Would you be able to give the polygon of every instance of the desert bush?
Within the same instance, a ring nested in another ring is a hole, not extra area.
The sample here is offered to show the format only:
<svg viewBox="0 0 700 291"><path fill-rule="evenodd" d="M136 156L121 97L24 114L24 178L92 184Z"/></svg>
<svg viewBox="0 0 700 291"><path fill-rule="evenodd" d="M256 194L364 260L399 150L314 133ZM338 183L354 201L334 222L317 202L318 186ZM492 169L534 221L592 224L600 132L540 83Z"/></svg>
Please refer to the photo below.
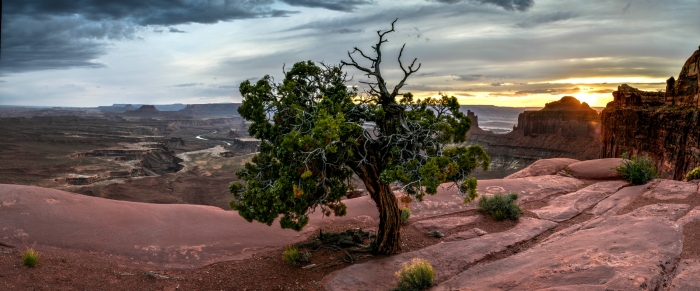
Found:
<svg viewBox="0 0 700 291"><path fill-rule="evenodd" d="M283 254L283 258L286 262L290 264L295 265L300 257L300 253L297 247L293 246L287 246L284 251Z"/></svg>
<svg viewBox="0 0 700 291"><path fill-rule="evenodd" d="M432 285L435 277L435 271L428 261L419 258L415 258L409 263L403 265L402 269L396 272L397 286L394 290L397 291L414 291L426 289Z"/></svg>
<svg viewBox="0 0 700 291"><path fill-rule="evenodd" d="M491 197L483 196L479 199L478 205L481 212L484 212L490 215L496 220L500 221L508 218L513 220L517 220L523 212L519 207L516 202L518 198L518 194L514 192L506 194L497 194Z"/></svg>
<svg viewBox="0 0 700 291"><path fill-rule="evenodd" d="M698 167L687 173L687 174L685 177L687 181L690 181L696 179L700 179L700 167Z"/></svg>
<svg viewBox="0 0 700 291"><path fill-rule="evenodd" d="M402 224L405 224L411 215L411 211L410 208L406 207L405 207L401 209L400 219Z"/></svg>
<svg viewBox="0 0 700 291"><path fill-rule="evenodd" d="M659 176L651 158L646 156L641 157L639 156L632 156L631 158L627 152L622 155L623 161L619 166L612 168L625 180L636 185L641 185Z"/></svg>
<svg viewBox="0 0 700 291"><path fill-rule="evenodd" d="M311 255L308 251L301 251L295 246L291 245L286 247L283 253L283 257L284 261L292 265L296 266L300 266L302 263L310 261Z"/></svg>
<svg viewBox="0 0 700 291"><path fill-rule="evenodd" d="M39 255L35 250L31 249L25 251L22 256L22 264L28 267L33 267L37 265L39 261L40 256Z"/></svg>

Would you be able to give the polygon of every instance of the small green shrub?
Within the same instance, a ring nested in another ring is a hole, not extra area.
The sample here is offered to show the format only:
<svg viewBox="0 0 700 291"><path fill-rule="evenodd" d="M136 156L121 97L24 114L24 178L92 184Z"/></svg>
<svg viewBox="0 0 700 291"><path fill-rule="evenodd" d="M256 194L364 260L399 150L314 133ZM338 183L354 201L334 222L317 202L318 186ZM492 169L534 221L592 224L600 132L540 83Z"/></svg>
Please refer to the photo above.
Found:
<svg viewBox="0 0 700 291"><path fill-rule="evenodd" d="M284 261L294 266L299 266L303 263L310 261L311 255L308 251L301 251L295 246L291 245L286 247L283 253L283 257Z"/></svg>
<svg viewBox="0 0 700 291"><path fill-rule="evenodd" d="M403 265L402 269L396 272L397 282L397 287L393 290L398 291L416 291L425 289L429 287L433 284L435 276L435 271L428 261L419 258L415 258L409 263Z"/></svg>
<svg viewBox="0 0 700 291"><path fill-rule="evenodd" d="M298 263L296 262L300 259L301 255L297 247L295 246L287 246L284 251L283 254L283 259L288 263L294 265Z"/></svg>
<svg viewBox="0 0 700 291"><path fill-rule="evenodd" d="M625 180L635 185L641 185L659 176L651 158L646 156L643 157L637 156L630 157L628 153L623 153L622 157L624 160L619 166L611 168L614 170Z"/></svg>
<svg viewBox="0 0 700 291"><path fill-rule="evenodd" d="M519 207L516 202L518 198L518 194L513 192L506 194L497 194L491 197L483 196L479 199L478 205L480 211L484 212L492 216L496 220L500 221L508 218L513 220L517 220L523 212Z"/></svg>
<svg viewBox="0 0 700 291"><path fill-rule="evenodd" d="M401 209L400 219L402 224L405 224L411 215L411 211L410 208L406 207L405 207Z"/></svg>
<svg viewBox="0 0 700 291"><path fill-rule="evenodd" d="M700 179L700 167L698 167L687 173L687 174L685 177L687 181L693 180L696 179Z"/></svg>
<svg viewBox="0 0 700 291"><path fill-rule="evenodd" d="M22 264L28 267L33 267L37 265L39 261L40 257L38 253L34 250L32 249L28 249L30 250L25 251L22 256Z"/></svg>

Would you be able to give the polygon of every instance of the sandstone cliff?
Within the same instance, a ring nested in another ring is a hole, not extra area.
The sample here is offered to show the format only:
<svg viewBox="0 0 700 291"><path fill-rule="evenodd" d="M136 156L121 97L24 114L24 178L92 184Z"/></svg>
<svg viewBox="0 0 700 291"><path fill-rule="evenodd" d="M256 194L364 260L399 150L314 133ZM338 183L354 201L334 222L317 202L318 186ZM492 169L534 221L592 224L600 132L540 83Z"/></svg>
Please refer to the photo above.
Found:
<svg viewBox="0 0 700 291"><path fill-rule="evenodd" d="M600 119L596 111L590 108L588 104L579 102L576 98L569 96L564 96L558 101L547 103L544 108L538 111L526 111L519 115L518 120L518 125L515 130L521 130L523 134L527 136L543 134L553 134L565 137L586 137L597 138L600 133Z"/></svg>
<svg viewBox="0 0 700 291"><path fill-rule="evenodd" d="M525 111L518 116L518 124L511 133L503 134L496 134L478 129L473 129L468 133L467 144L480 144L492 158L491 171L475 173L478 178L501 178L520 170L538 160L546 158L569 158L581 160L586 160L598 158L601 146L600 137L600 122L598 114L585 103L581 103L575 97L565 96L560 100L546 104L544 109L536 111Z"/></svg>
<svg viewBox="0 0 700 291"><path fill-rule="evenodd" d="M698 86L700 79L700 49L687 60L680 73L677 81L672 76L667 82L666 92L644 92L623 84L613 94L614 98L601 113L603 146L601 152L601 157L620 157L625 151L635 155L647 155L653 158L662 177L681 180L687 172L700 165L700 147L699 143L700 131L700 90Z"/></svg>

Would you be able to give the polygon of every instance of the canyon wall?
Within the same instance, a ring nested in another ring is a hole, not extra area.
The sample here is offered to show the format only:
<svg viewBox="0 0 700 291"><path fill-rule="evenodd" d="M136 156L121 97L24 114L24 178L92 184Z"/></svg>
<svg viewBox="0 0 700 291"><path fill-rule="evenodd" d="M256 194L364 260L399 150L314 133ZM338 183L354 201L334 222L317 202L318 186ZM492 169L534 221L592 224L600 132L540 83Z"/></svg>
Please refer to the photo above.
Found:
<svg viewBox="0 0 700 291"><path fill-rule="evenodd" d="M564 96L558 101L547 103L543 109L536 111L526 111L520 114L518 118L518 124L514 130L521 130L523 135L528 136L544 134L550 134L573 138L580 137L588 137L595 138L600 135L600 119L597 112L591 108L586 102L581 103L576 98L569 96Z"/></svg>
<svg viewBox="0 0 700 291"><path fill-rule="evenodd" d="M601 113L603 146L601 152L601 157L619 157L625 152L635 155L646 155L652 157L662 177L680 180L689 171L700 165L700 90L697 85L700 81L700 50L696 50L686 62L681 71L677 80L672 77L667 81L666 92L645 92L622 84L613 94L614 98Z"/></svg>
<svg viewBox="0 0 700 291"><path fill-rule="evenodd" d="M512 132L504 134L495 134L478 128L478 123L473 123L472 128L468 133L467 144L480 144L492 158L491 170L485 172L478 172L473 175L478 178L501 178L520 170L540 159L549 158L569 158L584 160L599 158L601 144L600 137L600 122L599 115L585 103L579 102L575 97L566 96L559 100L546 104L543 109L535 111L525 111L519 115L517 124Z"/></svg>

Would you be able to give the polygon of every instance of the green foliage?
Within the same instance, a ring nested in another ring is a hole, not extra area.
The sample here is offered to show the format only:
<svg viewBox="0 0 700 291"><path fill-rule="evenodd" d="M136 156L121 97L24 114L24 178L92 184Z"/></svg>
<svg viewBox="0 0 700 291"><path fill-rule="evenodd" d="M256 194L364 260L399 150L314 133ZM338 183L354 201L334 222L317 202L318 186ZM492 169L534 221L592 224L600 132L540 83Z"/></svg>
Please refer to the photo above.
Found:
<svg viewBox="0 0 700 291"><path fill-rule="evenodd" d="M410 208L406 207L402 208L401 207L401 212L400 217L402 225L403 224L405 224L411 215L412 214Z"/></svg>
<svg viewBox="0 0 700 291"><path fill-rule="evenodd" d="M478 195L476 191L477 185L477 181L475 178L471 177L471 178L465 180L460 186L462 192L467 194L464 199L462 203L468 203L474 200Z"/></svg>
<svg viewBox="0 0 700 291"><path fill-rule="evenodd" d="M685 178L688 181L696 179L700 179L700 167L697 167L686 174Z"/></svg>
<svg viewBox="0 0 700 291"><path fill-rule="evenodd" d="M513 220L517 220L523 212L522 211L517 204L518 194L514 192L512 192L505 195L501 194L497 194L491 197L483 196L479 199L478 205L480 211L484 212L492 216L496 220L501 221L507 218Z"/></svg>
<svg viewBox="0 0 700 291"><path fill-rule="evenodd" d="M28 249L30 250L25 251L22 256L22 264L28 267L33 267L37 265L39 261L40 257L38 253L34 250L32 249Z"/></svg>
<svg viewBox="0 0 700 291"><path fill-rule="evenodd" d="M283 252L283 257L284 261L292 265L296 265L298 260L301 258L301 254L297 247L295 246L287 246Z"/></svg>
<svg viewBox="0 0 700 291"><path fill-rule="evenodd" d="M394 290L397 291L415 291L427 289L433 284L435 276L435 271L428 261L419 258L415 258L408 264L404 264L401 270L396 272L397 286Z"/></svg>
<svg viewBox="0 0 700 291"><path fill-rule="evenodd" d="M248 221L256 220L271 225L278 217L282 227L300 230L309 222L309 212L319 209L325 215L345 215L346 207L341 201L350 187L350 178L356 173L375 193L371 193L380 211L398 211L396 207L386 207L383 203L391 200L374 198L383 195L392 195L388 185L397 181L406 192L420 201L425 194L435 194L442 183L454 182L460 191L471 199L476 197L476 180L469 178L470 173L478 167L488 169L491 160L481 146L447 146L464 142L472 121L461 112L456 97L440 93L438 98L415 99L411 93L398 93L407 77L415 71L412 63L408 68L402 67L404 78L391 90L379 72L380 58L373 59L361 53L363 57L374 61L371 69L358 66L350 53L351 63L342 62L343 65L353 66L375 80L365 94L359 95L357 88L347 85L347 77L340 66L313 63L309 61L296 63L285 75L282 83L277 83L268 75L254 83L246 81L239 86L243 101L238 110L242 117L250 121L249 135L261 140L259 151L245 167L235 173L241 181L228 187L234 198L229 205ZM374 50L379 55L384 34L393 31L393 23L392 30L380 34L380 39Z"/></svg>
<svg viewBox="0 0 700 291"><path fill-rule="evenodd" d="M612 168L625 180L635 185L641 185L659 176L651 158L646 156L643 157L637 156L630 157L628 153L624 152L622 156L623 160L619 166Z"/></svg>

